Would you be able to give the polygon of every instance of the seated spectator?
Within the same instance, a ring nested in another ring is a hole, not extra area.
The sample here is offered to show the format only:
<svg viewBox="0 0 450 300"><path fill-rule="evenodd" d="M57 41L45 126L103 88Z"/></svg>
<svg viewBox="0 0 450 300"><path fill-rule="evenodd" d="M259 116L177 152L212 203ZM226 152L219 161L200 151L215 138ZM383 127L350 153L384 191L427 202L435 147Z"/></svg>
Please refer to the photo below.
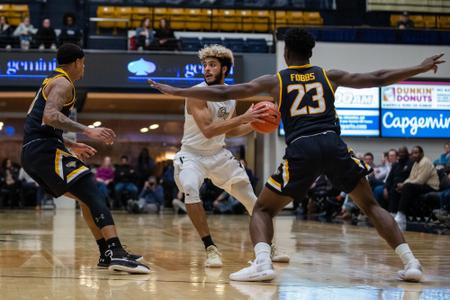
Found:
<svg viewBox="0 0 450 300"><path fill-rule="evenodd" d="M105 203L109 203L108 199L109 197L109 192L108 187L114 180L115 173L114 169L112 165L111 159L109 156L105 156L103 160L102 165L98 168L97 168L95 176L96 178L97 186L100 191L105 199Z"/></svg>
<svg viewBox="0 0 450 300"><path fill-rule="evenodd" d="M35 36L35 39L36 47L40 49L56 49L57 40L56 39L56 35L54 30L51 26L51 22L49 18L45 18L42 22L41 26L38 30Z"/></svg>
<svg viewBox="0 0 450 300"><path fill-rule="evenodd" d="M410 18L408 12L403 12L402 17L401 15L400 19L397 24L397 28L400 29L407 29L414 28L414 23Z"/></svg>
<svg viewBox="0 0 450 300"><path fill-rule="evenodd" d="M441 221L445 218L447 222L449 220L450 206L450 164L449 164L444 168L445 169L438 171L444 173L441 175L443 175L441 179L440 180L440 190L439 194L440 202L440 209L433 211L437 218Z"/></svg>
<svg viewBox="0 0 450 300"><path fill-rule="evenodd" d="M142 190L139 196L139 200L128 200L127 210L131 213L159 213L164 203L164 196L163 189L157 182L156 177L150 176L148 181L146 181Z"/></svg>
<svg viewBox="0 0 450 300"><path fill-rule="evenodd" d="M235 198L224 191L213 201L213 213L220 214L241 214L245 212L245 207L237 200Z"/></svg>
<svg viewBox="0 0 450 300"><path fill-rule="evenodd" d="M394 149L390 149L386 154L385 152L384 162L379 166L374 169L375 178L380 184L373 186L373 192L375 197L382 207L386 208L386 203L387 199L384 198L384 193L385 183L390 172L393 164L397 162L398 156L398 152Z"/></svg>
<svg viewBox="0 0 450 300"><path fill-rule="evenodd" d="M42 205L42 200L44 199L45 193L42 187L39 186L34 180L31 176L29 176L23 168L20 168L18 180L19 179L21 183L21 202L24 207L25 205L27 196L34 196L35 200L34 206L35 205L35 210L40 210Z"/></svg>
<svg viewBox="0 0 450 300"><path fill-rule="evenodd" d="M32 40L33 36L36 32L37 31L30 22L30 18L26 16L16 29L13 34L13 36L18 37L20 41L20 45L21 49L25 49L25 50L30 48L30 44Z"/></svg>
<svg viewBox="0 0 450 300"><path fill-rule="evenodd" d="M409 211L409 209L414 203L418 196L430 192L439 190L439 178L436 170L430 159L424 156L423 148L419 146L415 146L412 150L411 157L414 163L409 176L404 182L397 185L399 190L401 191L401 196L397 214L396 213L395 220L403 232L406 228L406 216Z"/></svg>
<svg viewBox="0 0 450 300"><path fill-rule="evenodd" d="M13 44L13 40L11 37L12 32L12 28L8 23L7 18L4 16L0 16L0 48L2 48L11 49Z"/></svg>
<svg viewBox="0 0 450 300"><path fill-rule="evenodd" d="M370 152L366 152L363 157L363 161L373 169L375 169L374 159L374 155ZM375 172L371 172L367 177L370 185L372 189L376 186L383 183L381 181L376 179L375 174Z"/></svg>
<svg viewBox="0 0 450 300"><path fill-rule="evenodd" d="M178 191L176 197L172 200L172 204L174 211L175 214L177 214L181 211L184 214L188 213L187 212L186 206L184 202L184 195L182 192Z"/></svg>
<svg viewBox="0 0 450 300"><path fill-rule="evenodd" d="M19 205L19 200L20 182L18 177L19 175L19 168L13 164L11 160L7 158L3 160L1 174L2 182L0 182L0 186L5 192L5 196L4 203L8 204L12 208Z"/></svg>
<svg viewBox="0 0 450 300"><path fill-rule="evenodd" d="M388 211L392 214L396 214L398 210L399 203L401 195L397 185L404 182L409 176L411 171L412 166L414 162L410 160L408 151L407 147L399 147L398 154L398 162L393 164L390 172L386 180L384 191L384 199L388 199Z"/></svg>
<svg viewBox="0 0 450 300"><path fill-rule="evenodd" d="M115 186L114 188L115 192L116 204L120 206L125 206L125 205L129 199L137 199L138 188L135 184L136 178L135 170L129 165L127 156L123 155L121 158L121 163L117 167L115 171ZM128 198L124 199L126 195Z"/></svg>
<svg viewBox="0 0 450 300"><path fill-rule="evenodd" d="M152 45L154 44L154 32L150 25L151 25L150 18L146 18L141 21L141 25L140 27L136 29L136 46L137 50L150 50Z"/></svg>
<svg viewBox="0 0 450 300"><path fill-rule="evenodd" d="M165 205L166 207L170 207L170 205L173 201L174 197L177 197L177 192L178 192L176 184L174 178L174 170L173 161L171 160L166 162L166 166L163 168L163 172L161 180L161 183L163 187L164 191Z"/></svg>
<svg viewBox="0 0 450 300"><path fill-rule="evenodd" d="M179 49L178 40L175 38L173 30L170 28L170 24L168 20L164 18L160 20L160 28L156 30L155 36L156 40L156 44L159 49L164 50L177 50Z"/></svg>
<svg viewBox="0 0 450 300"><path fill-rule="evenodd" d="M149 176L153 175L153 174L155 167L155 162L153 158L151 157L147 148L142 148L142 149L138 157L136 168L136 175L138 182L138 188L141 189L146 181L148 180Z"/></svg>
<svg viewBox="0 0 450 300"><path fill-rule="evenodd" d="M81 46L82 32L80 28L76 25L76 19L74 14L70 13L66 13L63 17L63 27L59 36L59 45L61 45L65 43L73 43L78 45Z"/></svg>
<svg viewBox="0 0 450 300"><path fill-rule="evenodd" d="M253 188L254 191L255 189L259 179L253 174L252 170L248 168L248 165L245 159L241 159L240 162L241 166L242 165L246 172L249 178L249 180Z"/></svg>
<svg viewBox="0 0 450 300"><path fill-rule="evenodd" d="M433 162L436 166L445 166L450 163L450 143L446 143L444 146L444 153L441 154L440 157Z"/></svg>

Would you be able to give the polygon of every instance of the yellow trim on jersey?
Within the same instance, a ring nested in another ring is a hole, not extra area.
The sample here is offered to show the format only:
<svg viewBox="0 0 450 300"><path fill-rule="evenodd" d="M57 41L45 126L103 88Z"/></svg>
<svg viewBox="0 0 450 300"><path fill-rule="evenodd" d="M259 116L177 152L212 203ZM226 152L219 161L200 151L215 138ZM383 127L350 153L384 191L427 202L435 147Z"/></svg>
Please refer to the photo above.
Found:
<svg viewBox="0 0 450 300"><path fill-rule="evenodd" d="M276 181L271 177L269 177L267 181L267 183L277 190L281 192L281 184Z"/></svg>
<svg viewBox="0 0 450 300"><path fill-rule="evenodd" d="M306 65L296 66L288 66L288 69L295 69L304 68L308 68L312 67L312 64L304 64Z"/></svg>
<svg viewBox="0 0 450 300"><path fill-rule="evenodd" d="M72 155L62 150L58 149L56 149L55 160L54 162L55 172L60 178L64 180L64 174L63 170L62 161L63 157L68 156L72 156Z"/></svg>
<svg viewBox="0 0 450 300"><path fill-rule="evenodd" d="M278 108L279 112L281 107L282 101L282 90L283 88L282 79L279 71L277 74L277 75L279 82L279 91Z"/></svg>
<svg viewBox="0 0 450 300"><path fill-rule="evenodd" d="M327 75L324 69L322 68L323 73L326 80L334 96L335 92Z"/></svg>
<svg viewBox="0 0 450 300"><path fill-rule="evenodd" d="M86 166L82 166L77 169L73 171L67 175L67 183L69 183L79 175L89 170Z"/></svg>
<svg viewBox="0 0 450 300"><path fill-rule="evenodd" d="M288 160L285 160L285 162L283 168L283 187L284 187L288 184L290 176L289 177Z"/></svg>
<svg viewBox="0 0 450 300"><path fill-rule="evenodd" d="M46 78L43 83L42 88L42 95L45 101L47 101L47 97L44 92L47 85L53 80L60 77L65 77L71 83L73 91L73 97L71 101L65 104L64 103L64 107L71 105L75 102L76 96L76 92L75 87L72 81L66 71L65 71L61 68L56 68L55 71L60 73L51 78Z"/></svg>

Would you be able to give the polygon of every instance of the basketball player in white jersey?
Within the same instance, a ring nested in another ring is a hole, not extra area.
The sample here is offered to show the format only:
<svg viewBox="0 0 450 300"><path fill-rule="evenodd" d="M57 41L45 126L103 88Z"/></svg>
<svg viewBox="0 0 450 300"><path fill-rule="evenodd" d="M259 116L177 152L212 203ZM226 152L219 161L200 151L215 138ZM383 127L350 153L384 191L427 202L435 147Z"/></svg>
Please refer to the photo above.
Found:
<svg viewBox="0 0 450 300"><path fill-rule="evenodd" d="M244 205L250 215L257 199L244 168L234 157L232 153L224 148L226 136L244 136L253 130L250 125L252 121L257 121L266 114L265 109L255 109L251 108L244 114L236 116L235 112L236 100L231 100L219 102L202 101L188 98L185 105L185 117L184 132L181 149L174 158L174 169L175 181L180 191L185 192L185 202L188 214L203 242L206 250L206 267L222 267L221 255L213 241L210 234L204 209L199 196L199 190L205 178L211 179L213 183L234 197ZM199 57L203 65L205 81L197 86L216 85L223 85L226 77L229 73L234 62L233 53L223 46L213 45L199 50ZM273 261L288 262L290 257L274 253L272 254Z"/></svg>

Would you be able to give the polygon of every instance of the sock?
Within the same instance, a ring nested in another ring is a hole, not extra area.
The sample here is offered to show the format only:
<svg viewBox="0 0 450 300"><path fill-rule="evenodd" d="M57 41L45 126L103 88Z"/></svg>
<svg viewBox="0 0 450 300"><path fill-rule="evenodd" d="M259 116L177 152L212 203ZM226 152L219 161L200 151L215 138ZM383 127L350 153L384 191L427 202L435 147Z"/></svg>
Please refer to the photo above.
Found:
<svg viewBox="0 0 450 300"><path fill-rule="evenodd" d="M106 242L108 249L122 249L122 246L120 241L118 237L116 237L106 240Z"/></svg>
<svg viewBox="0 0 450 300"><path fill-rule="evenodd" d="M108 246L104 238L97 240L96 241L99 249L100 255L104 255L105 251L108 250Z"/></svg>
<svg viewBox="0 0 450 300"><path fill-rule="evenodd" d="M211 235L206 236L201 238L204 244L206 250L209 246L213 245L215 246L215 245L211 237Z"/></svg>
<svg viewBox="0 0 450 300"><path fill-rule="evenodd" d="M271 247L268 243L262 242L260 242L255 245L254 249L256 257L256 261L257 263L271 261L270 254L271 256Z"/></svg>
<svg viewBox="0 0 450 300"><path fill-rule="evenodd" d="M406 265L410 262L414 260L417 260L413 254L407 243L403 243L396 247L395 252L400 258L402 261L404 265Z"/></svg>

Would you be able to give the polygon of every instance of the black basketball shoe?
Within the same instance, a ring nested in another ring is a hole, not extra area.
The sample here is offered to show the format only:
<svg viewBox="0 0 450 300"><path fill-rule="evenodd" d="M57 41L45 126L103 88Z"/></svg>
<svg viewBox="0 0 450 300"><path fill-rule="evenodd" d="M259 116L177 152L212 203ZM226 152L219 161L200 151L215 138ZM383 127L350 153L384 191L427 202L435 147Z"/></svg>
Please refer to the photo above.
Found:
<svg viewBox="0 0 450 300"><path fill-rule="evenodd" d="M144 264L141 263L132 258L129 253L127 253L124 249L120 248L110 249L105 252L105 256L109 258L110 262L108 268L111 271L122 271L127 272L131 274L146 274L150 273L150 268ZM134 255L135 258L139 256Z"/></svg>
<svg viewBox="0 0 450 300"><path fill-rule="evenodd" d="M110 264L111 260L111 258L110 257L105 255L105 253L102 253L99 258L99 260L97 266L99 268L108 268ZM131 259L136 261L139 262L143 261L143 256L134 254L128 253L128 257Z"/></svg>

